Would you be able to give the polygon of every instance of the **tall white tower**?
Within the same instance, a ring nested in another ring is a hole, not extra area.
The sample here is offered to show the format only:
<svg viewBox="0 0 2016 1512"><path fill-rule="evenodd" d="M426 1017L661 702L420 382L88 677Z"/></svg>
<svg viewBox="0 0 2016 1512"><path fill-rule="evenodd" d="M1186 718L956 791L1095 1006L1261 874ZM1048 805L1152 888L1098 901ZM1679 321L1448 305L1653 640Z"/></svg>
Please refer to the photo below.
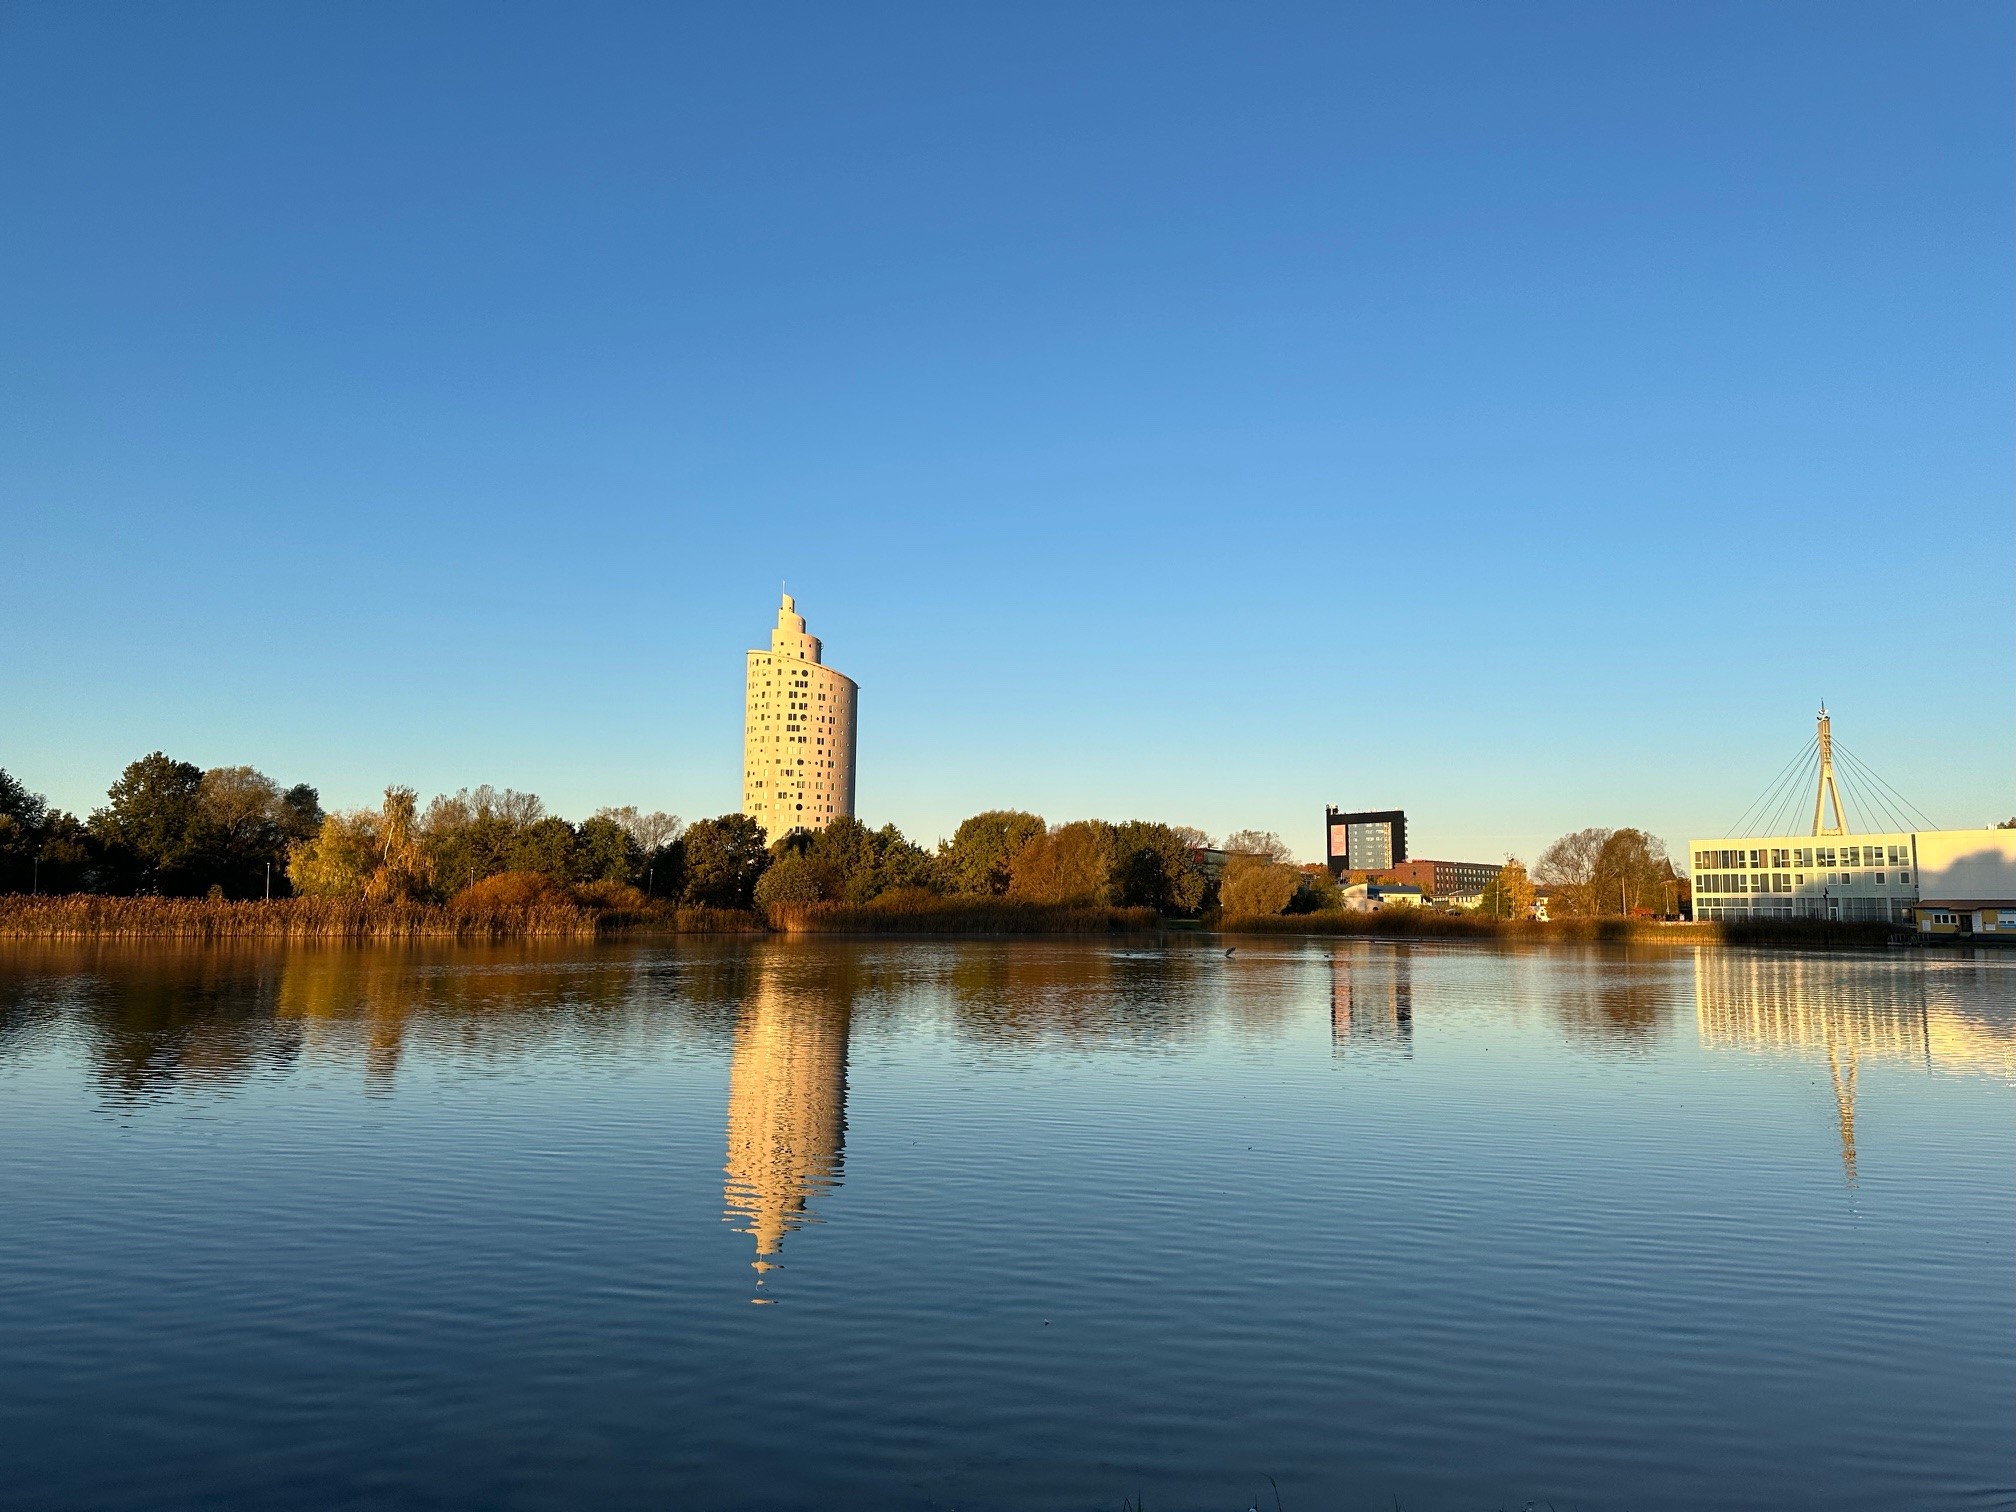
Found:
<svg viewBox="0 0 2016 1512"><path fill-rule="evenodd" d="M748 651L742 811L759 822L772 842L795 830L818 830L840 815L854 815L857 684L821 662L821 641L809 633L789 594L783 596L769 651Z"/></svg>
<svg viewBox="0 0 2016 1512"><path fill-rule="evenodd" d="M1836 783L1832 754L1831 719L1823 701L1817 717L1817 740L1819 764L1819 775L1813 820L1812 834L1816 836L1844 835L1849 833L1848 821ZM1832 824L1823 825L1823 811L1830 800L1832 807Z"/></svg>

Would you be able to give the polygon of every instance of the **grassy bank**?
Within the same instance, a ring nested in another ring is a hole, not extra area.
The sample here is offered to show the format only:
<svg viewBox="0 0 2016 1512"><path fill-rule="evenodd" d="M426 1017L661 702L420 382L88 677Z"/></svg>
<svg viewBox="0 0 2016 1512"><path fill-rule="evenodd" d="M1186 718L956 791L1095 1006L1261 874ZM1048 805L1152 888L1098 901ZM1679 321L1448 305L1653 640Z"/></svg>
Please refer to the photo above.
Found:
<svg viewBox="0 0 2016 1512"><path fill-rule="evenodd" d="M1888 924L1807 920L1683 923L1618 918L1535 921L1503 921L1414 909L1379 912L1224 918L1217 927L1227 933L1442 939L1482 939L1561 943L1626 942L1639 943L1763 945L1813 948L1884 947L1892 931Z"/></svg>
<svg viewBox="0 0 2016 1512"><path fill-rule="evenodd" d="M360 901L304 898L246 901L78 895L51 896L0 895L0 938L67 939L102 938L195 940L254 939L285 940L499 940L523 938L587 938L627 930L686 933L755 931L765 927L755 916L741 911L650 906L627 909L602 908L554 898L524 905L420 904L371 904Z"/></svg>
<svg viewBox="0 0 2016 1512"><path fill-rule="evenodd" d="M1085 935L1154 931L1161 921L1152 909L1039 904L1016 899L966 896L944 897L919 893L897 893L860 905L829 903L775 905L768 913L770 927L785 934L912 934L998 936L1005 935Z"/></svg>

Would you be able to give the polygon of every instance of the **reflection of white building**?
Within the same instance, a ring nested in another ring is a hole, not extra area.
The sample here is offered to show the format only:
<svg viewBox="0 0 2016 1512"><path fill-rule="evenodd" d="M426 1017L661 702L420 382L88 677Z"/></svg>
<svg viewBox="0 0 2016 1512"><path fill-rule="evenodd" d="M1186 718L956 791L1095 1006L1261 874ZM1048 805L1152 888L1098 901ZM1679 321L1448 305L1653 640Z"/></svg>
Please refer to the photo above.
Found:
<svg viewBox="0 0 2016 1512"><path fill-rule="evenodd" d="M1836 1099L1843 1167L1852 1180L1856 1164L1855 1103L1860 1069L1867 1063L1913 1064L1933 1073L1972 1073L2008 1080L2016 1076L2016 1015L1996 1017L1968 1010L1918 956L1845 960L1837 957L1768 955L1713 949L1695 954L1696 1021L1702 1045L1708 1049L1825 1057Z"/></svg>

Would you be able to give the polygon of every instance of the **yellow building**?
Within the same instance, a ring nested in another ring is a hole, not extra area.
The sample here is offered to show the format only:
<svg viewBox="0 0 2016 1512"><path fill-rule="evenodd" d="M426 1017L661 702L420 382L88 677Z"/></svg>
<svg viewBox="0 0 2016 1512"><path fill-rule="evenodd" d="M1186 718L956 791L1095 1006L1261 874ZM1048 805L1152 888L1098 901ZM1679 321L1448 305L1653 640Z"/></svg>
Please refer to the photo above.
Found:
<svg viewBox="0 0 2016 1512"><path fill-rule="evenodd" d="M747 652L742 811L759 822L772 842L796 830L820 830L837 817L854 815L857 684L823 663L821 640L807 633L805 620L788 594L783 597L769 649Z"/></svg>

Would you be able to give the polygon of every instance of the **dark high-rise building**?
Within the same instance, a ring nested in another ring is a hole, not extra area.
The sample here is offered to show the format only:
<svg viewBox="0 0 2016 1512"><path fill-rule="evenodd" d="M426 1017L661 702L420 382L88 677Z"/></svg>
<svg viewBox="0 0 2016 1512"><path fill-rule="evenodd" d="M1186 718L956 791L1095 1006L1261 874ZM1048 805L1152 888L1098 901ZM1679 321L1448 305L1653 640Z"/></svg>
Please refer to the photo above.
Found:
<svg viewBox="0 0 2016 1512"><path fill-rule="evenodd" d="M1406 821L1404 811L1341 812L1334 808L1326 808L1327 857L1330 870L1336 875L1348 870L1387 870L1407 859Z"/></svg>

